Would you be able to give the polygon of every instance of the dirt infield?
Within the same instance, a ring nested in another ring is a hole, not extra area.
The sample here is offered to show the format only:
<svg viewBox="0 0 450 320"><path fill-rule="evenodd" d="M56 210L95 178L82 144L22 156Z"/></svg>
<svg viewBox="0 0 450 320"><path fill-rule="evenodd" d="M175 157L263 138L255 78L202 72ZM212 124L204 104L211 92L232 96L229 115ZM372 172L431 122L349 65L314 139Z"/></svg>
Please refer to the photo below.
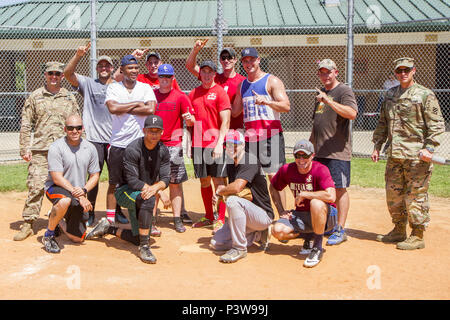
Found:
<svg viewBox="0 0 450 320"><path fill-rule="evenodd" d="M450 277L447 269L450 264L450 224L448 217L450 210L450 199L431 198L431 224L426 233L426 249L410 252L396 250L394 245L375 242L376 234L390 231L391 225L385 202L383 190L350 187L351 204L347 225L348 241L336 247L327 247L323 260L316 268L308 269L302 267L304 256L297 255L303 240L298 239L283 245L273 238L268 253L259 252L256 245L250 248L248 257L234 264L223 264L218 261L219 254L209 250L208 245L211 235L211 229L189 229L181 235L174 231L170 212L163 211L159 220L162 236L151 240L151 247L158 260L156 265L146 265L137 258L137 247L111 236L79 245L73 244L63 235L58 240L62 248L61 254L55 255L46 253L40 242L46 227L46 218L44 214L51 206L45 198L41 216L35 227L36 235L21 242L14 242L12 238L20 226L25 193L0 193L0 210L2 214L0 225L0 270L0 299L228 299L450 299ZM186 204L192 218L199 218L203 212L198 180L190 180L184 185ZM99 195L106 194L106 184L102 183ZM98 209L105 209L104 199L99 199ZM97 220L106 214L97 211ZM288 196L289 205L293 205L293 198Z"/></svg>

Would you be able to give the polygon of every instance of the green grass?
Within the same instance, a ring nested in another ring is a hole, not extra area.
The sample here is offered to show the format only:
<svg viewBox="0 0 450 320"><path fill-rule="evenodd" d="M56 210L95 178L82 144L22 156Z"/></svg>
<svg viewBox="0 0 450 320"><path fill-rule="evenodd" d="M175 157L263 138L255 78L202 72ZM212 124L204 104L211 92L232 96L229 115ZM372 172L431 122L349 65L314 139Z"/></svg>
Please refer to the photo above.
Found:
<svg viewBox="0 0 450 320"><path fill-rule="evenodd" d="M351 181L352 185L369 188L380 188L384 189L384 174L386 161L382 160L376 163L367 158L353 158L351 164ZM0 165L0 192L13 191L26 191L27 164L8 164ZM450 198L450 166L434 165L433 173L429 190L429 194L440 197ZM186 161L186 167L189 178L194 178L193 166L191 161ZM105 166L100 179L102 182L107 181L108 175L106 166ZM288 158L286 162L292 162L294 158Z"/></svg>

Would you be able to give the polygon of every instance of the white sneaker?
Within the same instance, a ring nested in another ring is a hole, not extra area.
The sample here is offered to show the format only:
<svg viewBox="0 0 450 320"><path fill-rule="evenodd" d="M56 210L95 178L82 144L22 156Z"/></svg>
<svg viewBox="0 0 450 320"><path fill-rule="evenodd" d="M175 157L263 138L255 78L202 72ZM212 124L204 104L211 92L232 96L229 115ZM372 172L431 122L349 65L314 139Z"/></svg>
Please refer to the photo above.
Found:
<svg viewBox="0 0 450 320"><path fill-rule="evenodd" d="M303 245L299 253L301 255L309 255L311 252L313 248L313 245L314 241L312 240L305 240Z"/></svg>
<svg viewBox="0 0 450 320"><path fill-rule="evenodd" d="M321 260L323 255L324 249L320 250L316 247L312 249L310 254L309 255L306 259L303 265L305 267L311 268L316 266Z"/></svg>

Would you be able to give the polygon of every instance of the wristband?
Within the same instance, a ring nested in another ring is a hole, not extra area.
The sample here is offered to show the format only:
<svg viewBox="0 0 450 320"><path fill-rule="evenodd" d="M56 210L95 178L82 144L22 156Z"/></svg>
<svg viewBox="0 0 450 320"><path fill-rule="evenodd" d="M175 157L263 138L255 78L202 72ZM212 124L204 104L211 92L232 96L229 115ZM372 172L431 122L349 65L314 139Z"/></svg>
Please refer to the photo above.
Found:
<svg viewBox="0 0 450 320"><path fill-rule="evenodd" d="M82 189L85 194L86 196L88 192L86 188L84 186Z"/></svg>

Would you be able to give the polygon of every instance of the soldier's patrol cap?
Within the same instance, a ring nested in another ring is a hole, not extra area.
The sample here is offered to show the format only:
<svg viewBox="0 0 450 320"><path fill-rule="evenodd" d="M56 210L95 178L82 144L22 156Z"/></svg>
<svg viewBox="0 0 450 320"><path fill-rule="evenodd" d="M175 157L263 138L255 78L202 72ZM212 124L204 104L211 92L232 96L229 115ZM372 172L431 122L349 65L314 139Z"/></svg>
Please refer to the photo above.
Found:
<svg viewBox="0 0 450 320"><path fill-rule="evenodd" d="M318 65L318 69L325 68L329 70L337 69L336 65L334 61L330 59L325 59L321 61L320 61Z"/></svg>
<svg viewBox="0 0 450 320"><path fill-rule="evenodd" d="M310 154L314 153L314 148L313 144L309 141L305 139L301 139L296 143L294 147L293 152L294 156L297 152L301 151L308 155L312 155Z"/></svg>
<svg viewBox="0 0 450 320"><path fill-rule="evenodd" d="M62 73L64 68L64 64L59 62L53 61L51 62L47 62L45 65L45 72L55 71L60 72Z"/></svg>
<svg viewBox="0 0 450 320"><path fill-rule="evenodd" d="M101 56L100 56L97 61L97 65L102 61L106 61L110 64L113 65L112 59L108 56L105 55Z"/></svg>
<svg viewBox="0 0 450 320"><path fill-rule="evenodd" d="M404 57L394 60L394 66L395 64L394 70L395 70L399 67L403 66L404 67L413 68L414 66L414 59L412 58L407 57Z"/></svg>

